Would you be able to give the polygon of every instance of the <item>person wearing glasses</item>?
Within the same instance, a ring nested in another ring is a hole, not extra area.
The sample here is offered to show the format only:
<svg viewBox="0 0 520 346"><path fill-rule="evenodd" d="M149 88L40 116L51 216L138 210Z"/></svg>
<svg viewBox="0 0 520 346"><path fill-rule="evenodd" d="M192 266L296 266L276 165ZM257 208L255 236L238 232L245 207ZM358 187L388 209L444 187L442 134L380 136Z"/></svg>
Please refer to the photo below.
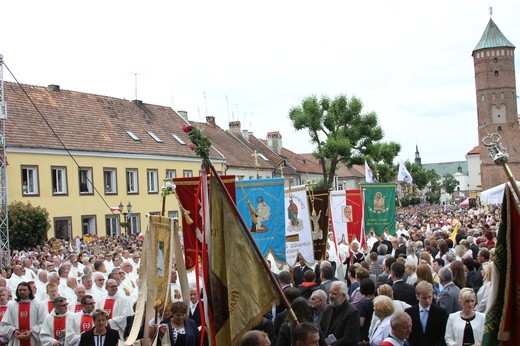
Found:
<svg viewBox="0 0 520 346"><path fill-rule="evenodd" d="M118 332L108 327L108 315L106 311L97 309L93 313L93 318L94 328L81 334L79 346L116 346L119 340L119 336Z"/></svg>
<svg viewBox="0 0 520 346"><path fill-rule="evenodd" d="M96 305L94 298L90 295L84 295L81 299L82 310L74 314L71 323L67 325L66 336L66 344L71 346L75 346L79 345L81 334L92 329L94 327L93 316L92 316L95 309Z"/></svg>
<svg viewBox="0 0 520 346"><path fill-rule="evenodd" d="M65 297L58 297L54 299L54 308L49 315L46 316L41 327L40 338L42 346L61 346L65 345L66 329L68 324L71 324L73 314L68 309L68 303Z"/></svg>
<svg viewBox="0 0 520 346"><path fill-rule="evenodd" d="M104 286L105 286L105 278L103 274L99 272L95 272L97 273L93 273L93 278L94 284L92 287L92 295L98 299L100 299L105 296L107 295L107 291Z"/></svg>
<svg viewBox="0 0 520 346"><path fill-rule="evenodd" d="M97 307L107 312L108 316L108 321L111 328L119 332L121 339L123 338L123 334L126 326L126 318L134 314L131 301L123 295L118 293L118 285L115 279L109 279L106 283L106 288L108 295L97 301Z"/></svg>

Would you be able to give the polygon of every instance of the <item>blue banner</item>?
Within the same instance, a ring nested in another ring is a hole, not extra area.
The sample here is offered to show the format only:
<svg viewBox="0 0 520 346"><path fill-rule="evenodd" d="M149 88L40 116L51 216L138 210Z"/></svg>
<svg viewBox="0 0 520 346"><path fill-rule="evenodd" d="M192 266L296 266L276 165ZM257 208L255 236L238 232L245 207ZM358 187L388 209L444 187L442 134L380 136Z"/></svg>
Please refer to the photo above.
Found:
<svg viewBox="0 0 520 346"><path fill-rule="evenodd" d="M277 262L286 263L285 240L285 219L284 196L284 178L270 178L266 179L245 180L236 182L236 202L237 208L253 236L264 258L271 252Z"/></svg>

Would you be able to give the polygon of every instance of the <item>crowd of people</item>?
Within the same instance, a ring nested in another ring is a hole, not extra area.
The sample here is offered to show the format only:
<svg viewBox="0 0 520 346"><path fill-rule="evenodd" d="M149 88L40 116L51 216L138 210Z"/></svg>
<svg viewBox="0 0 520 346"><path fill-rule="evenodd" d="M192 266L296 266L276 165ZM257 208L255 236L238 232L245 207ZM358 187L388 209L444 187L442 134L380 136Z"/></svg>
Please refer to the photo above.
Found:
<svg viewBox="0 0 520 346"><path fill-rule="evenodd" d="M286 308L281 304L266 314L260 324L244 335L240 345L358 345L403 345L405 341L411 345L451 345L478 344L482 341L487 301L493 275L493 256L499 222L499 213L497 208L449 209L436 206L418 206L398 209L396 236L386 233L381 236L369 234L363 244L356 242L329 249L330 259L308 264L301 258L295 267L277 273L279 284L300 324L294 324ZM134 316L135 303L138 296L138 277L142 240L131 237L76 238L71 241L52 239L37 248L12 251L11 260L0 269L0 345L115 345L128 337ZM159 343L165 345L199 345L203 320L203 303L191 277L189 305L182 301L177 276L173 269L171 287L172 309L157 321L148 321L150 332L146 334L141 330L139 338L149 343L157 331ZM455 238L451 236L455 227L459 230Z"/></svg>
<svg viewBox="0 0 520 346"><path fill-rule="evenodd" d="M298 265L278 273L278 279L285 295L299 321L312 325L306 327L303 338L293 326L286 311L277 311L273 313L272 323L263 323L244 336L243 345L451 345L478 345L482 342L486 312L494 267L492 263L500 219L499 206L463 209L438 206L412 206L398 209L397 216L396 235L391 235L387 232L380 236L370 233L362 244L356 241L329 248L329 261L320 261L314 265L307 263L300 256ZM305 301L310 309L302 307ZM287 331L292 326L292 334Z"/></svg>

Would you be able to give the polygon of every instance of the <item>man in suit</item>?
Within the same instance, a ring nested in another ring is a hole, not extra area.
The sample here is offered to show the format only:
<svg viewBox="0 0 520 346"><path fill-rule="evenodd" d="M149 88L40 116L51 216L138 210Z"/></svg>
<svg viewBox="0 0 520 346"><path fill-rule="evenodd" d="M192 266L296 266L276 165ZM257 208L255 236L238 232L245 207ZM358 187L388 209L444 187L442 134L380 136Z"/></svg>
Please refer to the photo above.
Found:
<svg viewBox="0 0 520 346"><path fill-rule="evenodd" d="M202 303L199 299L196 286L192 285L190 288L190 302L189 307L190 309L188 318L194 320L198 327L202 326L201 325L201 316L203 313L203 308Z"/></svg>
<svg viewBox="0 0 520 346"><path fill-rule="evenodd" d="M385 284L389 284L390 275L391 269L390 269L392 264L396 262L396 259L393 257L387 257L383 262L383 272L379 275L377 277L375 282L376 286L376 290L380 286Z"/></svg>
<svg viewBox="0 0 520 346"><path fill-rule="evenodd" d="M444 338L448 314L445 309L432 304L434 290L432 285L425 281L420 281L416 287L416 296L419 303L405 310L410 316L412 320L412 331L408 339L410 346L418 345L433 346L445 346L445 340Z"/></svg>
<svg viewBox="0 0 520 346"><path fill-rule="evenodd" d="M342 281L336 281L332 283L329 294L330 305L325 308L321 321L320 326L324 334L325 338L329 340L328 344L339 346L357 345L358 334L360 329L360 320L359 313L355 307L348 302L348 286Z"/></svg>
<svg viewBox="0 0 520 346"><path fill-rule="evenodd" d="M379 245L383 244L387 246L386 254L390 254L392 247L392 245L390 241L383 238L385 237L381 236L376 236L377 240L373 245L371 251L370 249L370 253L373 252L379 253L378 250Z"/></svg>
<svg viewBox="0 0 520 346"><path fill-rule="evenodd" d="M293 271L293 275L294 287L298 287L303 281L303 275L305 271L312 270L306 263L302 255L300 253L298 256L299 266L294 267Z"/></svg>
<svg viewBox="0 0 520 346"><path fill-rule="evenodd" d="M403 280L405 269L404 265L398 262L396 262L391 265L391 278L393 282L392 288L393 292L393 299L403 301L412 306L417 303L415 295L415 291L414 286L406 283Z"/></svg>
<svg viewBox="0 0 520 346"><path fill-rule="evenodd" d="M444 308L448 314L462 310L459 302L459 297L460 289L452 282L453 278L453 275L448 265L439 270L439 275L440 283L443 288L438 297L436 302L437 306Z"/></svg>
<svg viewBox="0 0 520 346"><path fill-rule="evenodd" d="M401 237L397 238L393 238L391 241L392 247L390 253L393 257L397 259L402 254L406 256L406 247L404 244L404 239Z"/></svg>

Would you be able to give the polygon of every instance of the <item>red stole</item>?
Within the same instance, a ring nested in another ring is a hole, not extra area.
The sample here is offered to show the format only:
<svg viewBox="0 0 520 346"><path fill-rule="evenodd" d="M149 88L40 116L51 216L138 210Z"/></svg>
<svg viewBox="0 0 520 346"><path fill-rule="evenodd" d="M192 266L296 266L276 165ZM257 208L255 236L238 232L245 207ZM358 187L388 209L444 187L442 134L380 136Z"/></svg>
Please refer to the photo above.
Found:
<svg viewBox="0 0 520 346"><path fill-rule="evenodd" d="M59 339L60 333L65 331L66 325L66 317L64 316L60 316L58 317L54 317L54 337L57 341Z"/></svg>
<svg viewBox="0 0 520 346"><path fill-rule="evenodd" d="M48 313L50 313L54 308L54 302L51 300L49 300L48 303Z"/></svg>
<svg viewBox="0 0 520 346"><path fill-rule="evenodd" d="M1 322L7 310L8 305L7 304L5 305L0 306L0 320Z"/></svg>
<svg viewBox="0 0 520 346"><path fill-rule="evenodd" d="M19 331L29 331L31 330L30 319L30 310L31 306L30 301L26 301L28 302L19 302L18 311L18 327ZM31 342L30 338L25 340L20 340L20 345L23 346L30 346Z"/></svg>
<svg viewBox="0 0 520 346"><path fill-rule="evenodd" d="M111 318L112 320L112 314L115 302L115 299L111 298L107 298L105 301L105 303L103 309L107 312L109 321Z"/></svg>
<svg viewBox="0 0 520 346"><path fill-rule="evenodd" d="M74 308L74 312L76 313L82 311L82 307L83 308L81 304L76 304Z"/></svg>
<svg viewBox="0 0 520 346"><path fill-rule="evenodd" d="M83 314L81 317L80 324L80 332L82 333L89 330L93 328L93 318L92 316L87 314Z"/></svg>

